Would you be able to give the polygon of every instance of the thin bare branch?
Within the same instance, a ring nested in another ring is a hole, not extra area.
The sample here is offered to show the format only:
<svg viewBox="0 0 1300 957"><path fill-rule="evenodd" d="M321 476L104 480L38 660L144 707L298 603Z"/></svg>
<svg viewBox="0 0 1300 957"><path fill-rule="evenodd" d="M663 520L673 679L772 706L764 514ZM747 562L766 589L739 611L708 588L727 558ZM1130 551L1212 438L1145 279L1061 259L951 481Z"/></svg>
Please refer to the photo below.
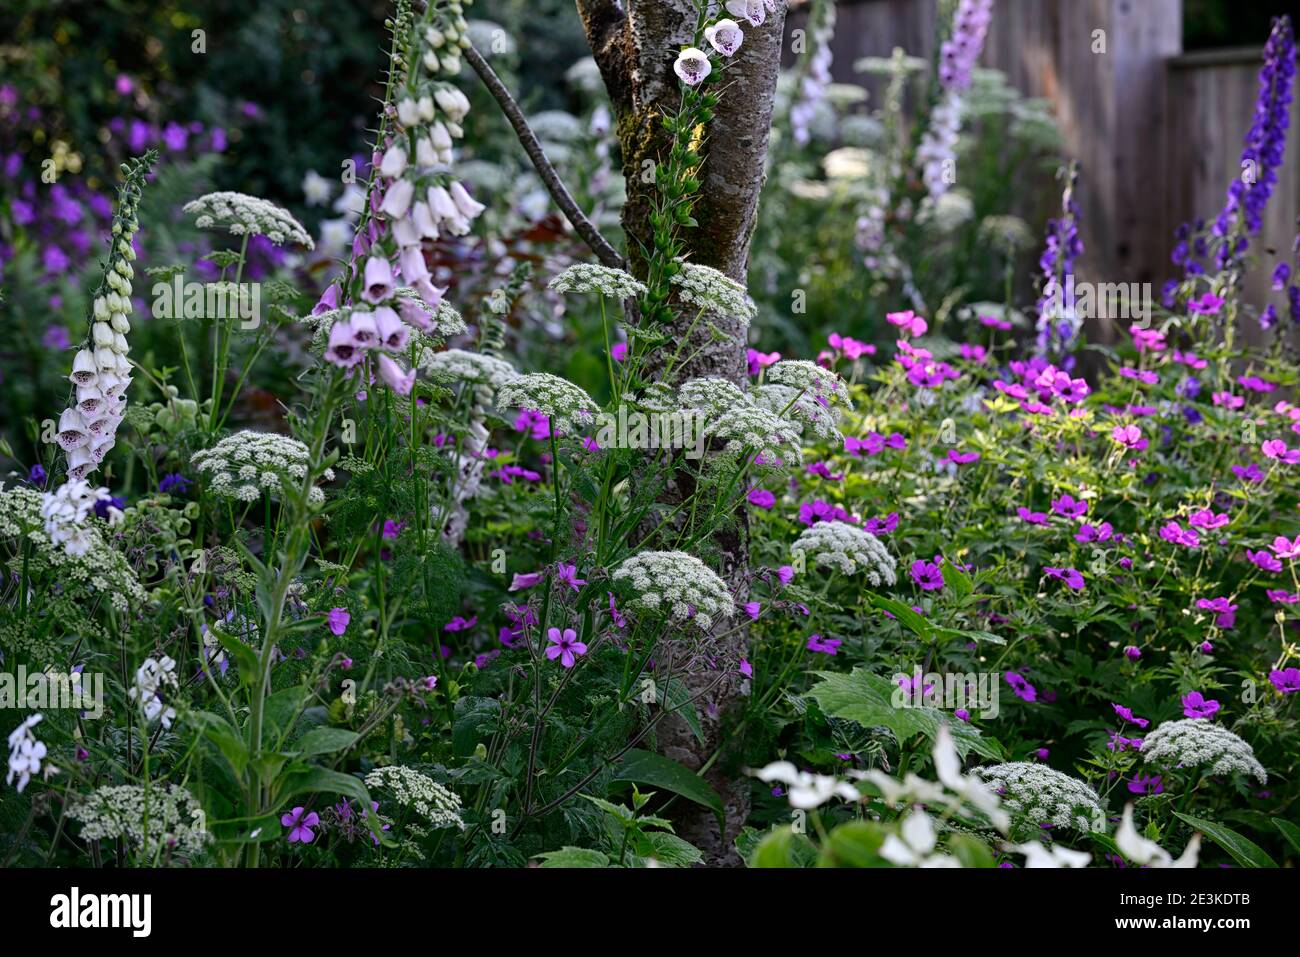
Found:
<svg viewBox="0 0 1300 957"><path fill-rule="evenodd" d="M518 105L492 68L472 45L463 50L464 56L496 100L514 129L522 145L548 192L577 232L604 265L613 268L626 269L625 260L580 209L545 152Z"/></svg>

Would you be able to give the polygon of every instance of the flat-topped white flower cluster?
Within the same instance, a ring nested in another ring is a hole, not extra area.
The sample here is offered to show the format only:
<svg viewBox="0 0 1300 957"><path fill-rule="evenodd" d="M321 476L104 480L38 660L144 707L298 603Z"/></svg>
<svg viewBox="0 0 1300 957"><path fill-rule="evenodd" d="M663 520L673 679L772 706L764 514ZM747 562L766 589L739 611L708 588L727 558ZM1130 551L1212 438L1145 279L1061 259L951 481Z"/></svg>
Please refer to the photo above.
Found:
<svg viewBox="0 0 1300 957"><path fill-rule="evenodd" d="M550 417L553 426L561 432L572 432L581 424L592 422L599 407L584 390L565 379L548 373L530 373L513 378L499 389L496 402L500 407L538 411Z"/></svg>
<svg viewBox="0 0 1300 957"><path fill-rule="evenodd" d="M1258 780L1260 784L1267 784L1267 772L1257 759L1250 745L1236 734L1207 719L1190 718L1162 723L1143 738L1141 750L1144 762L1165 767L1190 767L1205 768L1209 774L1227 774L1239 772Z"/></svg>
<svg viewBox="0 0 1300 957"><path fill-rule="evenodd" d="M1017 820L1033 826L1049 823L1056 827L1086 832L1105 823L1104 811L1094 791L1084 782L1039 763L1031 762L1008 762L975 769L973 773L1000 796L1002 806L1008 809Z"/></svg>
<svg viewBox="0 0 1300 957"><path fill-rule="evenodd" d="M78 522L73 533L73 550L68 549L69 540L55 541L48 532L44 497L39 491L21 486L6 488L0 482L0 537L14 539L24 538L34 546L33 560L49 568L65 591L87 604L104 598L116 610L124 612L143 603L147 596L136 574L121 553L107 545L97 522L86 513Z"/></svg>
<svg viewBox="0 0 1300 957"><path fill-rule="evenodd" d="M624 560L611 573L615 581L628 581L636 593L632 606L647 614L664 616L677 623L691 622L706 632L720 619L730 618L735 610L732 595L720 577L699 559L687 553L678 551L645 551Z"/></svg>
<svg viewBox="0 0 1300 957"><path fill-rule="evenodd" d="M176 853L189 857L199 854L210 837L203 825L203 813L197 801L189 791L173 783L154 782L150 787L127 785L100 787L81 800L68 803L68 817L83 824L81 836L84 841L102 841L122 838L151 858L161 854Z"/></svg>
<svg viewBox="0 0 1300 957"><path fill-rule="evenodd" d="M274 494L280 492L282 480L303 481L309 473L309 450L305 444L291 437L273 433L244 430L225 437L211 448L193 454L191 461L201 473L208 475L210 490L217 495L246 502L256 501L264 491ZM315 504L323 503L325 497L322 488L314 485L309 494L309 501ZM326 482L334 479L333 469L325 469L321 476Z"/></svg>
<svg viewBox="0 0 1300 957"><path fill-rule="evenodd" d="M373 770L366 775L364 780L368 788L387 790L392 793L397 803L403 807L412 809L433 828L455 827L461 829L465 827L461 814L461 800L458 795L414 769L399 764Z"/></svg>
<svg viewBox="0 0 1300 957"><path fill-rule="evenodd" d="M871 586L894 585L896 581L896 561L874 535L855 525L837 520L817 522L804 530L795 541L792 549L802 552L821 566L832 568L846 575L864 574Z"/></svg>
<svg viewBox="0 0 1300 957"><path fill-rule="evenodd" d="M196 217L195 226L201 229L224 229L236 236L262 236L279 246L291 241L312 250L314 246L313 239L302 224L285 209L265 199L237 192L220 191L206 194L185 204L183 211Z"/></svg>
<svg viewBox="0 0 1300 957"><path fill-rule="evenodd" d="M647 292L647 287L625 271L591 263L578 263L568 267L549 281L548 288L559 293L594 293L621 301L639 297Z"/></svg>
<svg viewBox="0 0 1300 957"><path fill-rule="evenodd" d="M521 375L509 361L492 355L459 349L448 349L425 356L421 366L433 379L445 382L465 382L488 387L496 391Z"/></svg>
<svg viewBox="0 0 1300 957"><path fill-rule="evenodd" d="M741 317L747 325L757 314L756 306L743 285L716 269L699 264L679 260L681 270L670 279L682 301L718 318Z"/></svg>

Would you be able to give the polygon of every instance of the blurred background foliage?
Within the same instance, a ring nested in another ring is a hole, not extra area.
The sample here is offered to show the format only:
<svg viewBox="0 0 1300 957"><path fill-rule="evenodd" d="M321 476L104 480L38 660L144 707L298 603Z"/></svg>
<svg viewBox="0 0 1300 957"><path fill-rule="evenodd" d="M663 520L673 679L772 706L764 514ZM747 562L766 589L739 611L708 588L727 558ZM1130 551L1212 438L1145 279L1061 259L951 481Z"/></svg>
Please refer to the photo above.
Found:
<svg viewBox="0 0 1300 957"><path fill-rule="evenodd" d="M183 265L194 279L216 278L207 255L228 237L198 233L178 210L182 202L213 189L232 189L276 200L298 216L318 238L318 252L306 258L269 246L256 248L248 279L281 275L297 283L309 306L346 250L350 220L340 170L351 159L364 181L369 128L380 92L386 0L4 0L0 18L0 304L10 334L0 345L0 436L35 449L20 430L62 386L67 351L84 334L85 294L103 246L118 162L153 146L163 154L143 217L141 266ZM1023 98L994 71L980 71L959 148L963 183L935 209L899 223L888 174L898 141L888 103L867 100L856 86L831 84L793 137L791 109L809 67L807 55L783 78L773 139L772 168L754 241L750 286L760 308L751 343L762 350L814 355L832 331L868 340L879 337L882 313L899 305L904 279L863 250L863 221L885 199L898 259L908 264L912 298L942 322L956 298L1008 305L1031 292L1043 225L1057 201L1059 146L1046 104ZM548 276L586 254L555 212L505 121L477 80L467 71L460 84L474 101L457 175L490 207L477 236L440 240L430 255L439 282L467 315L523 261L534 266L529 284L507 318L508 345L526 365L554 370L595 388L601 365L571 345L597 334L600 320L544 290ZM477 0L470 9L474 39L512 89L581 204L616 242L623 185L610 117L572 0ZM1257 42L1266 15L1218 0L1186 0L1188 46ZM143 355L169 356L175 332L143 321L135 336ZM273 405L276 378L292 371L276 367L251 380L272 383L261 405ZM148 313L144 280L137 282L137 316ZM56 181L41 179L49 161ZM907 83L924 86L920 70Z"/></svg>

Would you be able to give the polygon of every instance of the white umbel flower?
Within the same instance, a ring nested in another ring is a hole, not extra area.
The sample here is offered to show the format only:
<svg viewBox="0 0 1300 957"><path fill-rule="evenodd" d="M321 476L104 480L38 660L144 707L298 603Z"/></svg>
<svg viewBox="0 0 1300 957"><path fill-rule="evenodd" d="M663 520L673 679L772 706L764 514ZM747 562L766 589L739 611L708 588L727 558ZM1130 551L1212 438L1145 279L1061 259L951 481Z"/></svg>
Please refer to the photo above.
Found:
<svg viewBox="0 0 1300 957"><path fill-rule="evenodd" d="M286 210L264 199L237 192L221 191L207 194L189 202L183 208L184 212L196 216L195 224L199 229L224 228L233 235L244 236L262 235L277 245L293 242L312 250L314 244L312 238L300 222Z"/></svg>
<svg viewBox="0 0 1300 957"><path fill-rule="evenodd" d="M1019 822L1034 826L1049 823L1057 827L1086 832L1105 820L1104 811L1094 791L1084 782L1035 762L1009 762L976 769L973 773L1000 795L1002 803Z"/></svg>
<svg viewBox="0 0 1300 957"><path fill-rule="evenodd" d="M793 548L802 552L820 565L834 569L846 575L864 574L873 588L896 583L896 561L879 540L872 534L854 525L840 521L816 522L804 530L795 541Z"/></svg>
<svg viewBox="0 0 1300 957"><path fill-rule="evenodd" d="M733 613L733 598L722 579L698 558L681 551L645 551L624 560L611 572L615 582L627 582L636 594L631 606L646 614L666 617L676 623L692 622L702 630L709 631L718 619L729 619Z"/></svg>
<svg viewBox="0 0 1300 957"><path fill-rule="evenodd" d="M735 317L743 318L747 325L756 315L756 307L743 285L715 269L699 264L678 260L681 270L669 280L677 288L679 297L683 302L720 318Z"/></svg>
<svg viewBox="0 0 1300 957"><path fill-rule="evenodd" d="M84 825L80 836L87 841L115 840L122 838L149 858L173 852L190 858L200 853L210 836L203 826L204 817L201 807L189 791L173 783L156 782L147 788L137 785L99 787L84 799L68 803L68 816Z"/></svg>
<svg viewBox="0 0 1300 957"><path fill-rule="evenodd" d="M463 382L487 386L496 391L520 376L519 372L506 360L491 355L458 349L448 349L441 352L427 354L421 358L421 366L433 379L444 382Z"/></svg>
<svg viewBox="0 0 1300 957"><path fill-rule="evenodd" d="M795 423L800 427L820 439L838 444L842 438L839 428L839 418L837 412L828 405L821 402L814 396L790 386L766 383L755 390L754 399L755 403Z"/></svg>
<svg viewBox="0 0 1300 957"><path fill-rule="evenodd" d="M782 466L789 468L801 465L803 460L799 432L794 423L749 401L731 407L706 423L704 437L720 441L725 455L736 456L748 453L756 456L755 465L769 470Z"/></svg>
<svg viewBox="0 0 1300 957"><path fill-rule="evenodd" d="M1250 745L1236 734L1206 719L1182 719L1163 723L1144 737L1141 750L1144 762L1165 767L1202 767L1210 774L1228 774L1239 772L1258 780L1261 785L1267 783L1267 773L1256 757Z"/></svg>
<svg viewBox="0 0 1300 957"><path fill-rule="evenodd" d="M145 602L146 594L135 572L120 553L106 545L100 530L101 524L86 517L75 533L84 548L69 552L66 541L54 541L45 529L49 520L43 513L45 498L41 492L27 487L6 488L0 482L0 539L8 539L16 543L21 539L33 545L31 574L48 571L64 592L89 606L106 599L113 608L124 612ZM58 514L67 519L67 501L58 506Z"/></svg>
<svg viewBox="0 0 1300 957"><path fill-rule="evenodd" d="M463 830L465 825L461 817L461 800L459 796L418 771L405 766L394 765L377 769L367 774L364 780L368 788L388 790L401 807L413 809L432 828L456 827Z"/></svg>
<svg viewBox="0 0 1300 957"><path fill-rule="evenodd" d="M589 395L579 387L565 379L548 373L530 373L511 380L498 391L497 404L502 408L512 408L538 411L548 416L561 432L572 432L579 422L590 422L599 409Z"/></svg>
<svg viewBox="0 0 1300 957"><path fill-rule="evenodd" d="M255 501L265 492L278 495L283 479L295 485L301 483L309 473L309 450L304 443L284 435L245 430L224 438L211 448L194 454L191 461L208 479L210 491L222 497L248 502ZM312 504L324 503L325 494L321 488L314 486L307 497ZM321 475L326 482L334 479L333 469L327 469Z"/></svg>
<svg viewBox="0 0 1300 957"><path fill-rule="evenodd" d="M550 280L547 287L557 292L595 293L619 301L636 298L647 293L647 287L623 270L590 263L578 263L568 267Z"/></svg>
<svg viewBox="0 0 1300 957"><path fill-rule="evenodd" d="M690 380L682 384L678 391L677 401L680 408L699 411L710 417L717 417L735 406L748 406L752 404L746 395L735 385L728 380L712 377L705 377Z"/></svg>
<svg viewBox="0 0 1300 957"><path fill-rule="evenodd" d="M766 378L768 382L784 385L807 393L828 403L849 405L847 385L841 377L834 371L807 360L782 360L777 362L767 370Z"/></svg>

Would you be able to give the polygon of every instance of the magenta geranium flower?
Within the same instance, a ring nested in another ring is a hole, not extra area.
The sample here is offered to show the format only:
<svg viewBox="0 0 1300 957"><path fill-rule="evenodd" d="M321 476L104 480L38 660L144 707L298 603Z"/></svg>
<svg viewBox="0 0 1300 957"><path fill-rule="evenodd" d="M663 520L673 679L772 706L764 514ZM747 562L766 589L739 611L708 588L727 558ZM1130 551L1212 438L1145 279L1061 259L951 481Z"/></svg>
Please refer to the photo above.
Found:
<svg viewBox="0 0 1300 957"><path fill-rule="evenodd" d="M281 825L290 829L287 838L287 843L312 843L316 834L310 829L320 824L320 816L315 812L305 812L305 807L299 806L281 816Z"/></svg>
<svg viewBox="0 0 1300 957"><path fill-rule="evenodd" d="M535 572L531 573L515 573L508 590L512 592L530 588L539 583L544 577L544 572Z"/></svg>
<svg viewBox="0 0 1300 957"><path fill-rule="evenodd" d="M839 647L842 643L842 639L832 638L824 638L818 634L809 635L806 646L809 651L830 655L836 655Z"/></svg>
<svg viewBox="0 0 1300 957"><path fill-rule="evenodd" d="M329 629L334 636L342 636L346 630L350 622L350 614L345 608L335 607L330 610L327 617L327 625Z"/></svg>
<svg viewBox="0 0 1300 957"><path fill-rule="evenodd" d="M1156 795L1162 793L1163 789L1160 775L1148 775L1138 774L1126 784L1130 793Z"/></svg>
<svg viewBox="0 0 1300 957"><path fill-rule="evenodd" d="M747 500L753 505L765 509L771 509L774 505L776 500L774 493L766 489L760 488L754 488L748 493Z"/></svg>
<svg viewBox="0 0 1300 957"><path fill-rule="evenodd" d="M1300 557L1300 534L1293 541L1289 540L1284 536L1277 536L1272 543L1271 547L1278 559L1290 559Z"/></svg>
<svg viewBox="0 0 1300 957"><path fill-rule="evenodd" d="M1271 670L1269 676L1270 681L1278 691L1284 694L1288 694L1300 691L1300 668L1292 667L1284 670Z"/></svg>
<svg viewBox="0 0 1300 957"><path fill-rule="evenodd" d="M1021 506L1017 510L1018 517L1027 523L1037 525L1045 525L1049 522L1046 513L1032 511L1025 507Z"/></svg>
<svg viewBox="0 0 1300 957"><path fill-rule="evenodd" d="M1220 710L1221 704L1216 700L1207 700L1199 691L1193 691L1181 698L1185 717L1190 718L1211 718Z"/></svg>
<svg viewBox="0 0 1300 957"><path fill-rule="evenodd" d="M1085 586L1085 579L1077 569L1071 568L1063 568L1046 567L1042 570L1047 576L1061 581L1073 590L1082 590Z"/></svg>
<svg viewBox="0 0 1300 957"><path fill-rule="evenodd" d="M1070 519L1082 517L1088 511L1088 503L1083 500L1076 500L1071 494L1064 494L1059 498L1052 501L1052 510L1057 514Z"/></svg>
<svg viewBox="0 0 1300 957"><path fill-rule="evenodd" d="M1017 672L1006 672L1004 678L1011 687L1016 695L1027 702L1033 702L1037 700L1037 689Z"/></svg>
<svg viewBox="0 0 1300 957"><path fill-rule="evenodd" d="M1141 428L1136 424L1114 426L1111 433L1112 440L1117 444L1127 449L1134 450L1141 450L1146 448L1149 443L1143 436Z"/></svg>
<svg viewBox="0 0 1300 957"><path fill-rule="evenodd" d="M1235 613L1239 606L1230 602L1226 597L1217 597L1212 600L1200 599L1196 602L1196 607L1203 610L1216 612L1215 623L1220 628L1229 629L1235 626Z"/></svg>
<svg viewBox="0 0 1300 957"><path fill-rule="evenodd" d="M899 513L892 512L883 518L877 517L870 518L864 523L863 528L874 535L879 536L889 534L896 530L899 524Z"/></svg>
<svg viewBox="0 0 1300 957"><path fill-rule="evenodd" d="M1112 703L1112 707L1117 715L1125 721L1136 725L1141 728L1146 728L1149 724L1149 720L1134 715L1130 708L1120 705L1116 703Z"/></svg>
<svg viewBox="0 0 1300 957"><path fill-rule="evenodd" d="M513 424L514 430L521 433L525 433L530 437L537 440L549 439L551 434L549 417L540 411L534 410L522 410L516 417Z"/></svg>
<svg viewBox="0 0 1300 957"><path fill-rule="evenodd" d="M548 637L550 644L546 649L546 657L551 660L558 658L564 668L572 668L576 661L576 656L584 655L587 651L586 644L577 640L577 632L573 629L567 628L562 631L557 627L553 627L548 630Z"/></svg>
<svg viewBox="0 0 1300 957"><path fill-rule="evenodd" d="M1282 570L1282 563L1275 557L1264 550L1254 551L1247 549L1245 553L1248 560L1264 571L1273 572L1277 572Z"/></svg>
<svg viewBox="0 0 1300 957"><path fill-rule="evenodd" d="M936 590L944 587L944 578L941 570L937 563L918 559L911 564L911 577L918 586L924 590Z"/></svg>
<svg viewBox="0 0 1300 957"><path fill-rule="evenodd" d="M444 631L449 632L455 632L472 629L477 623L477 616L472 616L467 619L461 616L454 616L444 627Z"/></svg>
<svg viewBox="0 0 1300 957"><path fill-rule="evenodd" d="M580 590L580 586L584 585L588 582L577 577L578 572L575 564L565 564L561 563L556 566L556 575L557 581L568 586L574 591Z"/></svg>
<svg viewBox="0 0 1300 957"><path fill-rule="evenodd" d="M1211 509L1201 509L1191 513L1188 520L1190 526L1212 530L1225 526L1231 522L1230 516L1225 513L1217 514Z"/></svg>
<svg viewBox="0 0 1300 957"><path fill-rule="evenodd" d="M977 452L960 453L954 449L949 451L947 456L950 461L958 465L970 464L980 459L981 455Z"/></svg>
<svg viewBox="0 0 1300 957"><path fill-rule="evenodd" d="M1088 523L1083 523L1075 535L1075 540L1081 543L1103 543L1110 540L1113 536L1113 526L1108 522L1103 522L1099 525L1095 526Z"/></svg>
<svg viewBox="0 0 1300 957"><path fill-rule="evenodd" d="M1265 457L1287 464L1295 464L1300 461L1300 449L1288 449L1286 442L1275 439L1263 441L1261 449Z"/></svg>

